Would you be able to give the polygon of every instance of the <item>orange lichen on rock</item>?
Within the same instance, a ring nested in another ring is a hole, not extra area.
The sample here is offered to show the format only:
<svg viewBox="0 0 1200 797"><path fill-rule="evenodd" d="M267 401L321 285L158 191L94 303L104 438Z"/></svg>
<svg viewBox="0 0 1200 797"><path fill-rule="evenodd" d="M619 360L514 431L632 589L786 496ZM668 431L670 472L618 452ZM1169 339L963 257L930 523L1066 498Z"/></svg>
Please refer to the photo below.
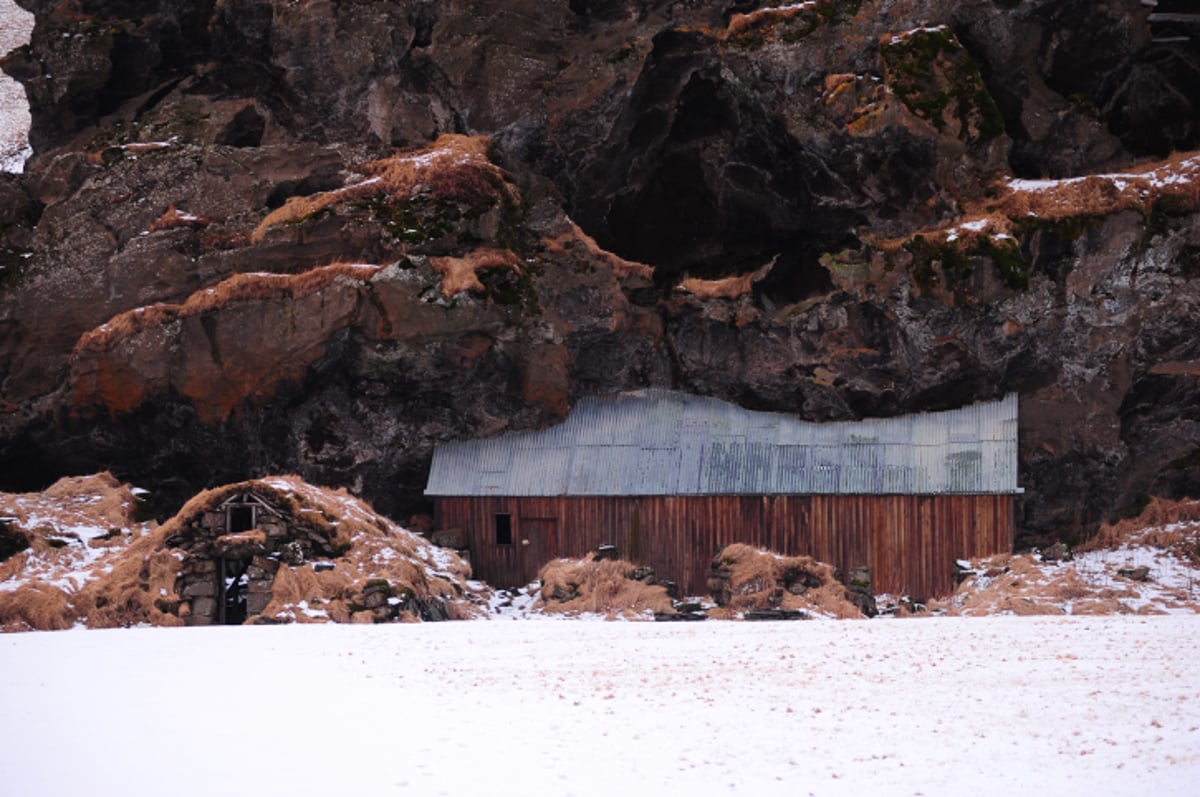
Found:
<svg viewBox="0 0 1200 797"><path fill-rule="evenodd" d="M213 219L184 211L179 210L173 202L162 215L152 223L147 232L151 233L164 230L182 227L202 227L213 223Z"/></svg>
<svg viewBox="0 0 1200 797"><path fill-rule="evenodd" d="M771 7L758 9L745 13L735 13L731 16L727 27L721 36L725 41L736 40L756 30L772 28L784 21L801 16L813 16L819 3L810 0L809 2L802 2L779 7Z"/></svg>
<svg viewBox="0 0 1200 797"><path fill-rule="evenodd" d="M103 324L83 334L74 347L73 356L86 352L100 352L111 348L117 343L150 328L161 327L174 321L221 309L232 303L280 298L299 299L318 293L340 278L363 283L383 268L379 265L335 263L296 274L254 272L237 274L215 285L193 293L181 304L162 303L136 308L119 314Z"/></svg>
<svg viewBox="0 0 1200 797"><path fill-rule="evenodd" d="M430 198L474 206L489 206L506 200L517 201L519 196L507 173L489 159L488 152L491 143L489 137L445 134L426 147L368 163L363 168L367 178L342 188L307 196L293 197L262 220L251 236L252 243L260 243L267 231L280 224L299 221L340 203L379 199L394 202L404 202L421 192Z"/></svg>
<svg viewBox="0 0 1200 797"><path fill-rule="evenodd" d="M599 260L609 266L619 278L632 275L647 279L652 279L654 271L653 267L642 263L627 260L600 247L596 241L572 221L568 230L560 235L550 238L543 238L542 243L546 250L552 254L559 255L567 253L577 245L582 246L585 253L591 257Z"/></svg>
<svg viewBox="0 0 1200 797"><path fill-rule="evenodd" d="M382 268L366 264L332 264L295 275L260 273L240 274L193 294L182 304L160 304L125 312L80 337L72 354L69 397L74 410L103 406L111 412L129 412L148 396L172 388L192 400L203 421L220 422L245 400L272 394L275 386L287 380L301 378L307 366L323 355L328 334L350 323L357 308L361 287ZM262 313L261 304L271 302L292 309L289 313Z"/></svg>
<svg viewBox="0 0 1200 797"><path fill-rule="evenodd" d="M776 264L773 258L771 261L753 272L712 280L707 280L696 278L688 278L681 281L677 289L703 299L712 299L721 298L732 299L748 295L752 292L754 284L762 280Z"/></svg>
<svg viewBox="0 0 1200 797"><path fill-rule="evenodd" d="M505 268L521 274L520 260L512 251L486 247L481 247L461 257L432 257L428 260L436 272L442 275L441 288L442 296L447 299L458 293L465 291L481 292L485 289L478 277L479 272L490 269Z"/></svg>

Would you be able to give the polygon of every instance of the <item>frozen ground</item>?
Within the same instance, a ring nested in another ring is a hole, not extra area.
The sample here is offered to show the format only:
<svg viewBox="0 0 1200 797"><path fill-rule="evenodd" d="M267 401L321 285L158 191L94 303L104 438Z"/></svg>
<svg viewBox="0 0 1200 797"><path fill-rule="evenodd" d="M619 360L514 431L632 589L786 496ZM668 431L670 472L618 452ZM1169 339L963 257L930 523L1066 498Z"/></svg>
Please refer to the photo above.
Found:
<svg viewBox="0 0 1200 797"><path fill-rule="evenodd" d="M28 106L23 87L0 71L0 171L22 171L28 152L27 138L30 121ZM28 41L32 29L33 15L16 6L11 0L0 0L0 56Z"/></svg>
<svg viewBox="0 0 1200 797"><path fill-rule="evenodd" d="M1195 795L1200 771L1200 621L1196 616L937 619L774 623L461 623L373 626L300 626L25 633L0 636L0 728L5 764L3 795L413 794L418 795L695 795L718 794L793 795Z"/></svg>

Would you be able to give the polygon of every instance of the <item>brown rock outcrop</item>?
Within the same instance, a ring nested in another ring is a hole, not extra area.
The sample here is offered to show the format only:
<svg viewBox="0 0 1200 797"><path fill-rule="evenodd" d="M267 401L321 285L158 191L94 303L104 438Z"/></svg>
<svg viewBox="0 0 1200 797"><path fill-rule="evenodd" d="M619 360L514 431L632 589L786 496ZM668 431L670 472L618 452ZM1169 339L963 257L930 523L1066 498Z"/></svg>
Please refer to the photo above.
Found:
<svg viewBox="0 0 1200 797"><path fill-rule="evenodd" d="M1149 177L1137 159L1200 147L1199 56L1186 24L1165 29L1138 0L995 2L820 0L813 4L706 4L624 0L261 4L242 1L144 4L21 0L38 18L31 43L3 60L31 97L35 154L23 176L0 176L0 484L18 489L103 465L155 488L166 509L199 486L282 470L352 487L392 515L422 509L423 472L435 441L549 424L582 394L661 384L821 420L942 408L1015 390L1022 394L1022 525L1027 538L1078 533L1149 493L1200 493L1195 335L1200 240L1193 168L1180 156ZM1009 178L1060 177L1112 171L1078 184L1015 190Z"/></svg>

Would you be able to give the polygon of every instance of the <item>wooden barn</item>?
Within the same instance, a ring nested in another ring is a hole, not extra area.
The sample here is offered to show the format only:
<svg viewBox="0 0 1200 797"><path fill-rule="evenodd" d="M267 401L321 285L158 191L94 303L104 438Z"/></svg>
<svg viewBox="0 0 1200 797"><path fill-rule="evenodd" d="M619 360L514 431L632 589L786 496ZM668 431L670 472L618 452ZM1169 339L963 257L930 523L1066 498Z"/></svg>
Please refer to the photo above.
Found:
<svg viewBox="0 0 1200 797"><path fill-rule="evenodd" d="M854 422L806 423L784 414L754 412L714 399L659 389L581 400L562 424L543 430L441 445L435 449L426 493L435 503L435 528L461 530L476 577L502 588L530 583L544 563L556 557L580 557L602 545L615 545L623 557L654 567L660 580L675 581L683 595L705 595L707 571L715 553L729 543L745 542L787 555L808 555L834 564L844 573L862 565L873 569L874 591L928 598L951 592L956 559L1012 551L1017 470L1017 396L950 411Z"/></svg>

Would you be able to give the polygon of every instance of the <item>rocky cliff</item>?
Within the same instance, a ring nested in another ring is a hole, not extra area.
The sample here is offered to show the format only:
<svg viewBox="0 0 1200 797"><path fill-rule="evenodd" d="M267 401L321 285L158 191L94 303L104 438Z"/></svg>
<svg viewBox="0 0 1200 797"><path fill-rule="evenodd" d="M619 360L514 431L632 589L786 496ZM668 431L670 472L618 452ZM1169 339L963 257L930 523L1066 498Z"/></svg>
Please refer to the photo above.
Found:
<svg viewBox="0 0 1200 797"><path fill-rule="evenodd" d="M665 385L818 420L940 409L1015 391L1021 394L1022 541L1080 534L1154 493L1173 497L1200 492L1200 341L1193 333L1200 297L1200 160L1200 56L1196 18L1166 2L827 0L790 4L646 0L321 2L18 0L37 16L32 42L2 60L30 97L34 155L23 175L0 175L0 489L27 489L66 473L108 468L154 490L165 511L199 488L281 470L352 489L395 517L417 512L433 443L551 424L582 394Z"/></svg>

